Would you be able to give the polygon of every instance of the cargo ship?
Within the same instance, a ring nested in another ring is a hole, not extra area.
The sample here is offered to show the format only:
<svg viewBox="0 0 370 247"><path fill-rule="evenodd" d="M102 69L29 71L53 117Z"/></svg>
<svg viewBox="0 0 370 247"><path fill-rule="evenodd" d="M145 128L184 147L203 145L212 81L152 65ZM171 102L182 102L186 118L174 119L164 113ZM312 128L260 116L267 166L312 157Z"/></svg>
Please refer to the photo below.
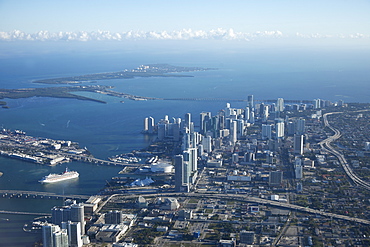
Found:
<svg viewBox="0 0 370 247"><path fill-rule="evenodd" d="M45 183L54 183L66 180L77 178L79 177L79 173L75 171L69 171L67 167L66 169L63 173L59 174L50 174L42 178L39 182L44 184Z"/></svg>

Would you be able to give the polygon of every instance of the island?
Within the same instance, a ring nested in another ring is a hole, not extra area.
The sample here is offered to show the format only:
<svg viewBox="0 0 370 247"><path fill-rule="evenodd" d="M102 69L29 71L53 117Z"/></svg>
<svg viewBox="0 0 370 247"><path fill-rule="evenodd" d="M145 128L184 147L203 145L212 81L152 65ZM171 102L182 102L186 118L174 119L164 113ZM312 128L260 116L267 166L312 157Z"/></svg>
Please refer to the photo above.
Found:
<svg viewBox="0 0 370 247"><path fill-rule="evenodd" d="M213 68L191 67L175 66L167 64L150 64L146 65L141 65L133 70L126 69L122 71L91 74L78 76L56 78L37 80L33 81L33 83L54 84L77 84L83 82L94 82L98 80L123 79L130 79L136 77L194 77L191 75L187 75L175 74L173 73L188 72L201 71L210 70L214 70Z"/></svg>
<svg viewBox="0 0 370 247"><path fill-rule="evenodd" d="M9 89L0 89L0 99L6 99L4 98L14 99L34 97L43 97L66 98L70 98L82 100L88 100L100 103L107 103L104 101L100 100L79 95L74 94L71 92L79 92L83 91L92 92L100 92L113 87L107 86L93 85L95 86L85 86L63 87L57 87L35 88ZM0 104L3 108L7 108L6 102L0 100Z"/></svg>

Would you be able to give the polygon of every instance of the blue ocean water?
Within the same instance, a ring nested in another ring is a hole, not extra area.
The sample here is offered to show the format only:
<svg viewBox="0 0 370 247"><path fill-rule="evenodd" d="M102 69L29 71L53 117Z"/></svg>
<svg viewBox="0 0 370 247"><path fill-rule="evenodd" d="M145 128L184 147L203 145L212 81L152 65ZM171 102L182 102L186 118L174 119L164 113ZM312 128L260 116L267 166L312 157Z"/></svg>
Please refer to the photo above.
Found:
<svg viewBox="0 0 370 247"><path fill-rule="evenodd" d="M368 50L328 50L270 49L220 50L204 51L195 49L187 52L159 50L152 51L136 49L130 50L71 50L65 53L55 51L42 53L39 46L38 50L18 55L0 57L0 88L46 87L51 85L35 84L31 82L38 79L105 72L134 68L142 64L159 63L167 63L175 65L209 67L218 69L188 73L195 77L173 78L162 78L158 77L121 80L100 81L96 84L114 86L116 91L145 96L169 98L211 98L244 99L250 94L255 95L255 99L274 99L281 97L288 99L309 99L320 98L335 101L342 99L346 102L369 102L370 90L370 55ZM194 121L197 125L200 111L210 111L214 113L223 108L227 101L131 101L118 98L90 93L84 95L106 101L107 104L69 99L46 98L6 99L10 109L0 109L0 126L11 129L20 129L26 131L28 135L75 141L79 142L81 147L86 147L94 156L105 159L110 156L143 148L148 145L150 140L141 133L144 117L153 116L157 121L165 115L172 117L183 117L186 112L192 113ZM65 165L50 167L0 157L0 171L5 173L0 179L0 189L46 191L69 194L84 194L91 195L97 193L111 177L116 175L121 168L101 166L74 162L67 165L72 170L77 170L81 177L76 181L47 186L37 183L40 178L52 172L59 173L65 169ZM0 209L7 210L14 208L20 211L48 212L51 207L61 201L36 200L30 204L22 199L0 199ZM14 227L11 234L2 232L14 222L19 222L22 217L7 216L11 221L0 221L0 239L9 246L25 246L35 241L20 229ZM232 102L232 107L245 107L245 102ZM14 234L21 236L15 242Z"/></svg>

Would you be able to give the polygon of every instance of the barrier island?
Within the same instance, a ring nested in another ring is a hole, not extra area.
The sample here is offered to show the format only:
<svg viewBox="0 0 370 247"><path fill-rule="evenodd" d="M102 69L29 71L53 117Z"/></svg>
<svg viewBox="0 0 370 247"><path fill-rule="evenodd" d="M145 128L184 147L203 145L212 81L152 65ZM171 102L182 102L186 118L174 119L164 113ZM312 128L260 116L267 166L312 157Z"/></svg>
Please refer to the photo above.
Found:
<svg viewBox="0 0 370 247"><path fill-rule="evenodd" d="M191 75L176 74L174 73L187 72L201 71L210 70L215 70L211 68L193 67L174 66L167 64L150 64L148 65L142 65L134 69L129 70L127 69L117 72L111 72L91 74L78 76L56 78L37 80L33 81L34 83L53 84L77 84L83 82L93 82L99 80L122 79L130 79L136 77L194 77Z"/></svg>

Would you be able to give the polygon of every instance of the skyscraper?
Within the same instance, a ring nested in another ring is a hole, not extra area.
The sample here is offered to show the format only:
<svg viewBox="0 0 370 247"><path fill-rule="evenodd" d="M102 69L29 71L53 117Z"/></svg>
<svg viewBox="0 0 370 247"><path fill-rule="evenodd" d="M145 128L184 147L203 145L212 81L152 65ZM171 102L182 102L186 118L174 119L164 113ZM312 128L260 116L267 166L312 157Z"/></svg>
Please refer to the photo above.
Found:
<svg viewBox="0 0 370 247"><path fill-rule="evenodd" d="M71 212L70 221L74 222L78 222L80 223L81 233L83 236L85 233L85 229L84 212L84 208L83 204L79 203L81 204L75 204L71 205Z"/></svg>
<svg viewBox="0 0 370 247"><path fill-rule="evenodd" d="M109 212L105 214L105 223L108 224L121 224L122 222L122 211L116 210L114 211L109 211Z"/></svg>
<svg viewBox="0 0 370 247"><path fill-rule="evenodd" d="M193 172L197 170L197 149L195 148L190 148L184 151L183 152L184 162L188 162L189 163L190 173Z"/></svg>
<svg viewBox="0 0 370 247"><path fill-rule="evenodd" d="M82 244L81 229L80 222L73 222L69 221L63 226L67 228L68 234L68 242L70 247L82 247L83 243Z"/></svg>
<svg viewBox="0 0 370 247"><path fill-rule="evenodd" d="M44 247L54 247L54 242L53 233L60 230L60 227L56 225L50 224L51 225L46 225L42 226L42 230L43 244Z"/></svg>
<svg viewBox="0 0 370 247"><path fill-rule="evenodd" d="M244 136L244 130L245 128L244 121L243 119L239 119L235 121L237 121L237 138L240 139Z"/></svg>
<svg viewBox="0 0 370 247"><path fill-rule="evenodd" d="M204 151L208 152L212 152L212 140L211 136L207 136L203 138L202 143Z"/></svg>
<svg viewBox="0 0 370 247"><path fill-rule="evenodd" d="M240 243L245 244L251 245L254 244L255 238L255 232L253 231L246 231L244 230L240 232Z"/></svg>
<svg viewBox="0 0 370 247"><path fill-rule="evenodd" d="M60 207L54 207L51 209L52 213L52 222L53 224L61 226L62 221L63 222L68 222L66 221L70 220L70 207L68 206L64 206Z"/></svg>
<svg viewBox="0 0 370 247"><path fill-rule="evenodd" d="M210 128L210 122L211 116L211 112L204 112L200 113L200 133L204 135Z"/></svg>
<svg viewBox="0 0 370 247"><path fill-rule="evenodd" d="M283 176L283 172L281 171L273 171L269 173L269 185L272 186L281 186L282 184Z"/></svg>
<svg viewBox="0 0 370 247"><path fill-rule="evenodd" d="M145 118L144 121L144 126L143 130L144 132L148 132L149 120L149 118Z"/></svg>
<svg viewBox="0 0 370 247"><path fill-rule="evenodd" d="M305 133L305 119L301 118L299 120L298 118L295 122L295 133L301 135Z"/></svg>
<svg viewBox="0 0 370 247"><path fill-rule="evenodd" d="M275 126L276 136L277 139L285 137L284 136L284 122L282 121L278 121L280 122L277 122Z"/></svg>
<svg viewBox="0 0 370 247"><path fill-rule="evenodd" d="M65 229L60 229L62 230L53 233L53 241L54 247L67 247L71 246L68 242L68 237L67 230Z"/></svg>
<svg viewBox="0 0 370 247"><path fill-rule="evenodd" d="M294 153L302 155L304 151L304 137L303 135L295 134L294 137Z"/></svg>
<svg viewBox="0 0 370 247"><path fill-rule="evenodd" d="M237 121L231 121L230 126L230 142L233 144L235 144L237 140Z"/></svg>
<svg viewBox="0 0 370 247"><path fill-rule="evenodd" d="M42 230L43 246L46 247L68 247L68 236L66 231L61 229L58 225L51 224L47 224L42 226Z"/></svg>
<svg viewBox="0 0 370 247"><path fill-rule="evenodd" d="M278 112L280 112L284 111L284 100L283 98L279 98L277 99L276 110Z"/></svg>
<svg viewBox="0 0 370 247"><path fill-rule="evenodd" d="M166 136L168 124L163 122L162 122L158 124L158 139L160 140L164 140Z"/></svg>
<svg viewBox="0 0 370 247"><path fill-rule="evenodd" d="M272 137L272 125L270 124L262 124L262 139L264 140L273 138Z"/></svg>
<svg viewBox="0 0 370 247"><path fill-rule="evenodd" d="M248 95L247 99L248 103L248 107L251 109L255 108L254 107L254 96L252 95Z"/></svg>
<svg viewBox="0 0 370 247"><path fill-rule="evenodd" d="M183 187L184 182L183 175L183 167L184 163L183 159L183 155L176 155L174 158L175 176L175 190L177 191L181 191Z"/></svg>
<svg viewBox="0 0 370 247"><path fill-rule="evenodd" d="M244 110L244 121L245 119L248 123L249 122L250 116L250 108L248 107L247 106Z"/></svg>
<svg viewBox="0 0 370 247"><path fill-rule="evenodd" d="M187 133L188 130L190 133L191 127L191 113L186 113L185 116L184 127Z"/></svg>
<svg viewBox="0 0 370 247"><path fill-rule="evenodd" d="M295 178L298 179L302 179L303 175L303 171L302 162L300 158L297 158L296 157L294 166L295 170Z"/></svg>
<svg viewBox="0 0 370 247"><path fill-rule="evenodd" d="M153 117L149 117L148 120L148 132L150 133L154 133L154 130L155 122Z"/></svg>

